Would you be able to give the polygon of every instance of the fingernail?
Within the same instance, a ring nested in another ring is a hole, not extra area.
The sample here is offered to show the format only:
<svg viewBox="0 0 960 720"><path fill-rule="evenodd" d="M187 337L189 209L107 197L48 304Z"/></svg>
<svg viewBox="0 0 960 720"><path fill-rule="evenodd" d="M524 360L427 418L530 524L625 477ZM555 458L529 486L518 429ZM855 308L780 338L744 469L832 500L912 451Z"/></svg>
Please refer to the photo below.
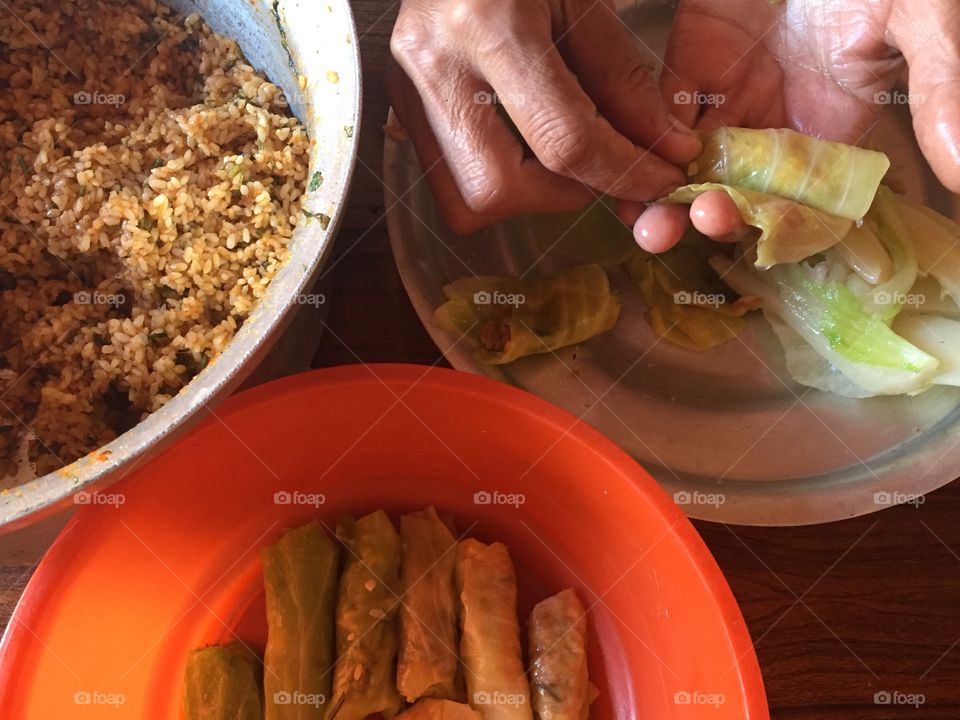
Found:
<svg viewBox="0 0 960 720"><path fill-rule="evenodd" d="M672 113L668 111L667 116L668 122L674 131L687 135L693 136L697 136L695 131L683 123Z"/></svg>

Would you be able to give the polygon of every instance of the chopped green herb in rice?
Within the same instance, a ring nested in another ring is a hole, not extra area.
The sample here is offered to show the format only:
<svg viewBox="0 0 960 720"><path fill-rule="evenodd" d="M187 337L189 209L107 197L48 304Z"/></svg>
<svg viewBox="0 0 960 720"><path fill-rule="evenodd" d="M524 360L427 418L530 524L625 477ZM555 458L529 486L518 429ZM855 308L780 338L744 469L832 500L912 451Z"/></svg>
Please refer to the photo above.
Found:
<svg viewBox="0 0 960 720"><path fill-rule="evenodd" d="M214 34L198 15L182 17L153 0L9 0L0 6L0 57L5 90L0 96L0 193L9 209L0 238L0 333L5 374L0 378L0 476L10 473L27 426L34 435L27 450L39 473L46 473L99 447L168 401L224 350L289 256L288 246L306 187L310 143L304 128L289 112L281 90L254 72L234 42ZM226 247L230 236L243 239L242 246Z"/></svg>

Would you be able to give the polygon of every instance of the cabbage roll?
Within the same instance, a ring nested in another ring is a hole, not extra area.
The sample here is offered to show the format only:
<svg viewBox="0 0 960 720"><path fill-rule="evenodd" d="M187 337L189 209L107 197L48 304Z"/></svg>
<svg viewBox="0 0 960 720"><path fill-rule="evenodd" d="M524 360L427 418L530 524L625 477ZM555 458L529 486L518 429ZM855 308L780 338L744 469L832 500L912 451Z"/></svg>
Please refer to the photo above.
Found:
<svg viewBox="0 0 960 720"><path fill-rule="evenodd" d="M679 346L698 351L706 351L736 337L746 325L743 314L759 306L758 298L743 297L730 302L721 281L708 265L708 258L718 250L716 244L690 230L678 245L666 252L658 255L643 253L637 255L624 267L644 298L647 322L658 336Z"/></svg>
<svg viewBox="0 0 960 720"><path fill-rule="evenodd" d="M573 590L568 589L537 604L532 611L529 624L532 699L534 710L539 720L586 720L595 691L588 680L586 612Z"/></svg>
<svg viewBox="0 0 960 720"><path fill-rule="evenodd" d="M820 140L786 129L768 129L760 130L723 127L703 135L704 149L691 166L690 175L694 183L714 183L744 188L793 200L820 211L851 220L859 220L868 212L880 183L891 164L885 154L848 145Z"/></svg>
<svg viewBox="0 0 960 720"><path fill-rule="evenodd" d="M585 341L610 329L619 318L620 300L611 292L606 272L596 264L567 269L553 276L527 279L504 277L474 277L461 279L445 286L444 293L448 301L437 309L435 316L438 323L457 338L463 338L475 347L478 359L488 364L504 364L530 354L549 352Z"/></svg>
<svg viewBox="0 0 960 720"><path fill-rule="evenodd" d="M845 218L829 214L788 199L748 189L712 183L684 186L659 202L690 204L701 194L710 191L720 191L725 193L734 201L745 223L761 230L756 251L756 267L767 268L780 264L797 262L832 247L841 241L853 226L853 222Z"/></svg>
<svg viewBox="0 0 960 720"><path fill-rule="evenodd" d="M325 703L330 694L331 670L333 663L333 622L338 566L338 547L315 520L300 528L287 530L276 544L261 550L265 589L268 635L264 660L264 680L267 720L319 720L324 717Z"/></svg>
<svg viewBox="0 0 960 720"><path fill-rule="evenodd" d="M454 699L458 698L457 675L459 664L457 642L457 622L458 604L454 581L457 541L450 529L438 516L434 507L401 516L400 529L402 546L401 581L403 603L399 611L400 643L397 671L397 689L410 702L425 697Z"/></svg>
<svg viewBox="0 0 960 720"><path fill-rule="evenodd" d="M486 545L471 538L458 543L456 577L461 603L461 634L460 653L465 669L468 702L486 720L533 720L529 700L529 687L522 662L517 609L517 587L514 569L506 546L500 543Z"/></svg>
<svg viewBox="0 0 960 720"><path fill-rule="evenodd" d="M187 658L184 683L184 712L186 720L261 720L263 716L263 695L261 687L262 668L259 660L243 643L236 642L221 646L214 646L193 650Z"/></svg>
<svg viewBox="0 0 960 720"><path fill-rule="evenodd" d="M468 705L448 700L429 698L424 698L398 716L396 720L481 720L479 713Z"/></svg>
<svg viewBox="0 0 960 720"><path fill-rule="evenodd" d="M341 578L336 610L336 643L338 658L335 669L331 709L328 720L360 720L371 714L380 713L390 718L404 706L395 685L398 638L397 615L399 599L400 538L386 514L380 510L357 520L347 517L338 524L337 535L346 547L345 565Z"/></svg>

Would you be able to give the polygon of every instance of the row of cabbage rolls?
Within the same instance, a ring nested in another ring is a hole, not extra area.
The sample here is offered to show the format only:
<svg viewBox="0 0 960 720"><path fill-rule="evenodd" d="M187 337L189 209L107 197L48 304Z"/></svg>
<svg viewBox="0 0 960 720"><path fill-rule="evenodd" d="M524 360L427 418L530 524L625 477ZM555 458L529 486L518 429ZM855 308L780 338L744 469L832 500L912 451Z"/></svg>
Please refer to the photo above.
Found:
<svg viewBox="0 0 960 720"><path fill-rule="evenodd" d="M263 659L240 642L195 649L186 660L184 706L187 720L359 720L373 714L415 720L531 720L585 720L596 692L588 680L586 612L573 590L566 590L535 605L529 620L529 673L525 670L517 609L516 575L507 547L501 543L486 544L470 538L458 541L452 522L431 508L400 516L400 533L382 510L358 519L344 518L337 524L335 540L317 521L286 531L276 544L262 549L268 635Z"/></svg>

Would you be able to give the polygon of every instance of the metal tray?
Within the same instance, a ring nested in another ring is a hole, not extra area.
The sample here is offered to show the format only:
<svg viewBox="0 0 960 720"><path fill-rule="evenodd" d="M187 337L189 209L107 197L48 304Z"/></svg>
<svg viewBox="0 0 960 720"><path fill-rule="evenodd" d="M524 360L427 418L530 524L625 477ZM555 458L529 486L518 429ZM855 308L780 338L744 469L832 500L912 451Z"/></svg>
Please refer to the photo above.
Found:
<svg viewBox="0 0 960 720"><path fill-rule="evenodd" d="M509 234L499 225L468 237L456 237L441 222L410 143L386 138L384 172L391 244L402 280L422 322L455 368L492 377L528 390L579 416L624 448L658 479L692 517L729 523L755 525L795 525L825 522L865 514L906 502L920 505L925 494L960 476L960 389L934 389L920 396L851 400L796 385L787 374L782 351L765 321L755 316L740 339L703 354L660 342L645 323L642 299L622 273L611 274L611 282L623 298L623 315L614 330L583 345L550 355L531 356L501 368L477 363L470 351L434 324L432 311L443 302L442 285L470 274L518 275L535 266L535 272L551 272L558 260L541 257L530 238ZM957 217L957 199L942 188L924 161L913 137L908 109L896 106L883 118L872 140L889 151L897 179L911 197ZM671 3L646 2L626 8L621 15L637 37L638 45L661 58L673 11Z"/></svg>

